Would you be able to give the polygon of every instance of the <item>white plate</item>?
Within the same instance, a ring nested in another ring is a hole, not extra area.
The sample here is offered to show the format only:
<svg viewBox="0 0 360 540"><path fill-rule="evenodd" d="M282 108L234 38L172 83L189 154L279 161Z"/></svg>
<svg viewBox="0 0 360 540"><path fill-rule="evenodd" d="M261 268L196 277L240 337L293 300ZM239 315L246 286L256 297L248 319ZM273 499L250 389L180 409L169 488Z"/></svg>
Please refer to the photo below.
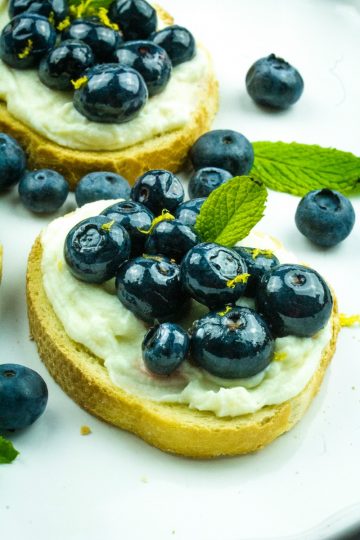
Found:
<svg viewBox="0 0 360 540"><path fill-rule="evenodd" d="M250 456L210 461L194 461L164 454L131 435L111 427L90 416L73 403L51 379L38 357L35 346L29 339L25 303L25 276L26 258L33 240L48 218L33 217L20 205L15 190L0 199L0 237L5 249L4 277L1 289L1 362L19 362L33 367L43 375L49 387L50 397L46 414L29 429L11 436L21 453L13 465L0 467L0 516L1 538L56 539L191 540L217 540L301 538L306 539L334 538L360 523L360 328L344 329L341 333L336 354L320 392L302 422L263 451ZM251 140L271 140L296 141L334 147L360 154L360 74L359 61L360 39L360 5L358 0L257 0L217 1L163 0L162 4L176 16L177 22L188 26L213 54L220 82L221 106L214 127L237 129ZM330 281L337 293L341 312L360 313L359 273L360 267L360 198L354 198L358 221L352 234L344 243L329 251L315 249L299 234L294 223L294 214L299 198L272 192L261 228L279 238ZM288 111L277 113L264 112L256 107L247 96L244 84L245 74L253 61L272 52L284 57L300 70L305 81L305 91L299 102ZM80 435L80 426L89 425L93 433L85 437Z"/></svg>

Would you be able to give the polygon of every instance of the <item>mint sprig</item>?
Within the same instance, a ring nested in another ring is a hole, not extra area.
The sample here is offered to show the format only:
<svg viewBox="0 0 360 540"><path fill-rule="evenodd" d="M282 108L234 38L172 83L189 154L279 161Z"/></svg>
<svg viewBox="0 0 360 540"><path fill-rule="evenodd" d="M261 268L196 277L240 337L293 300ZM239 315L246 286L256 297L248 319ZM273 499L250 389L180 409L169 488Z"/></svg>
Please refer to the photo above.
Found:
<svg viewBox="0 0 360 540"><path fill-rule="evenodd" d="M11 441L8 440L1 436L0 437L0 464L8 464L12 462L17 456L19 453L14 447Z"/></svg>
<svg viewBox="0 0 360 540"><path fill-rule="evenodd" d="M225 246L231 247L238 241L247 236L253 227L261 218L264 212L267 195L267 190L262 182L252 177L240 176L230 180L212 192L202 206L196 221L195 227L196 231L204 242L215 242Z"/></svg>
<svg viewBox="0 0 360 540"><path fill-rule="evenodd" d="M334 189L346 195L360 193L360 158L348 152L344 152L333 148L326 148L316 145L310 145L293 142L292 143L259 141L253 144L255 159L251 174L261 179L271 189L301 196L312 190L324 188Z"/></svg>

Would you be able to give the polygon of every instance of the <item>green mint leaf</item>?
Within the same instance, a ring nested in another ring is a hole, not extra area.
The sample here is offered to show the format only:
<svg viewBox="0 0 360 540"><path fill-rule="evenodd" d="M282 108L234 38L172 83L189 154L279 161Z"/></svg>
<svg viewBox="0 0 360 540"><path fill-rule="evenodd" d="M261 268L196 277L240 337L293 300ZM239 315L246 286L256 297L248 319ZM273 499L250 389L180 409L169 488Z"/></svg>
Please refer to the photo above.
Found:
<svg viewBox="0 0 360 540"><path fill-rule="evenodd" d="M0 464L8 464L12 462L17 456L19 453L14 447L11 441L8 440L0 436Z"/></svg>
<svg viewBox="0 0 360 540"><path fill-rule="evenodd" d="M196 221L195 228L203 242L215 242L230 247L240 240L247 236L252 228L262 218L267 197L267 192L266 188L262 182L254 178L245 176L238 176L228 181L212 192L202 206Z"/></svg>
<svg viewBox="0 0 360 540"><path fill-rule="evenodd" d="M360 192L360 158L348 152L341 151L331 148L325 148L315 145L309 145L296 143L272 142L253 142L255 159L251 174L262 180L266 186L274 190L301 196L312 190L323 188L334 189L346 195L351 195Z"/></svg>

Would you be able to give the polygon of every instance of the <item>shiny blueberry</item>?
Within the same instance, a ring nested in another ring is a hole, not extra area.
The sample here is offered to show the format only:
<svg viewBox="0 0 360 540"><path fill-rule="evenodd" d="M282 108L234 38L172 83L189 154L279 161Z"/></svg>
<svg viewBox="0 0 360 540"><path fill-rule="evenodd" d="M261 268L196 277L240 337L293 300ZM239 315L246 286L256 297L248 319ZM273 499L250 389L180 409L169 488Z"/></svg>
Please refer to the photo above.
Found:
<svg viewBox="0 0 360 540"><path fill-rule="evenodd" d="M157 24L157 16L156 11L146 0L116 0L110 5L109 14L111 20L118 24L124 36L125 40L131 40L146 39L156 30Z"/></svg>
<svg viewBox="0 0 360 540"><path fill-rule="evenodd" d="M266 323L254 310L244 307L236 307L223 314L211 312L195 322L190 330L191 342L191 359L199 366L216 376L230 379L252 377L267 367L272 359L274 348L274 341Z"/></svg>
<svg viewBox="0 0 360 540"><path fill-rule="evenodd" d="M156 325L149 330L145 336L142 345L142 355L144 363L148 370L157 375L169 376L184 362L188 354L190 344L190 340L188 335L178 324L166 322L160 325Z"/></svg>
<svg viewBox="0 0 360 540"><path fill-rule="evenodd" d="M117 274L116 284L118 297L124 306L144 321L152 323L156 320L162 322L177 319L188 306L188 298L184 291L180 279L180 270L178 265L163 257L149 256L147 257L139 257L130 260L121 265Z"/></svg>
<svg viewBox="0 0 360 540"><path fill-rule="evenodd" d="M120 48L115 51L114 57L114 61L124 64L138 71L143 77L148 89L149 97L161 93L165 88L170 78L172 67L170 60L165 50L149 41L142 40L125 42Z"/></svg>
<svg viewBox="0 0 360 540"><path fill-rule="evenodd" d="M22 177L19 183L18 189L20 198L25 207L35 213L49 213L54 212L60 208L66 200L69 190L69 185L65 178L56 171L48 169L40 169L33 171L27 171Z"/></svg>
<svg viewBox="0 0 360 540"><path fill-rule="evenodd" d="M130 197L131 188L127 180L123 177L112 172L103 171L89 173L83 177L82 177L76 186L75 193L76 204L80 207L87 203L99 200L104 200L122 198L126 199Z"/></svg>
<svg viewBox="0 0 360 540"><path fill-rule="evenodd" d="M295 103L300 97L303 91L304 85L303 80L299 72L286 61L272 54L267 57L257 60L250 68L246 76L246 87L250 96L256 103L278 109L284 109Z"/></svg>
<svg viewBox="0 0 360 540"><path fill-rule="evenodd" d="M296 210L295 219L296 225L299 231L311 241L319 246L328 247L334 246L346 238L352 230L355 222L355 212L350 200L340 193L336 191L328 189L323 189L310 192L302 198Z"/></svg>
<svg viewBox="0 0 360 540"><path fill-rule="evenodd" d="M281 336L293 335L303 337L310 337L323 328L331 315L333 302L330 290L323 278L313 269L301 265L289 264L282 264L265 273L258 285L256 297L257 310L263 315L274 335Z"/></svg>
<svg viewBox="0 0 360 540"><path fill-rule="evenodd" d="M85 71L86 81L74 94L74 105L76 109L88 119L95 122L110 123L121 123L126 122L137 116L146 103L148 96L147 88L143 79L139 73L131 68L115 64L100 64Z"/></svg>
<svg viewBox="0 0 360 540"><path fill-rule="evenodd" d="M189 251L184 258L181 264L181 277L183 284L189 295L200 303L205 305L212 309L220 308L227 304L235 303L244 292L248 276L247 269L245 262L234 250L215 243L200 243Z"/></svg>
<svg viewBox="0 0 360 540"><path fill-rule="evenodd" d="M0 133L0 192L5 190L20 180L25 171L26 163L26 157L22 148L14 138L4 133Z"/></svg>
<svg viewBox="0 0 360 540"><path fill-rule="evenodd" d="M206 133L199 138L192 147L190 151L190 158L193 165L194 169L200 169L204 167L216 167L227 170L234 176L247 174L253 165L254 157L253 147L246 137L236 131L230 130L214 130Z"/></svg>
<svg viewBox="0 0 360 540"><path fill-rule="evenodd" d="M105 216L95 216L84 220L74 226L67 235L64 245L64 255L70 271L77 279L91 283L103 283L116 275L119 265L129 258L131 246L129 235L123 227L110 220Z"/></svg>
<svg viewBox="0 0 360 540"><path fill-rule="evenodd" d="M165 49L174 67L182 63L190 60L194 57L196 50L195 40L191 32L182 26L172 25L165 28L157 32L151 36L152 41L156 44Z"/></svg>
<svg viewBox="0 0 360 540"><path fill-rule="evenodd" d="M264 273L276 266L280 264L278 259L270 250L261 250L249 247L234 246L233 248L245 261L249 275L244 295L250 297L254 297L256 293L257 287L260 280Z"/></svg>
<svg viewBox="0 0 360 540"><path fill-rule="evenodd" d="M75 19L69 27L65 29L62 35L63 39L71 39L80 40L87 44L92 50L97 63L105 63L110 62L115 51L122 44L122 39L119 33L109 27L105 26L99 22L86 19Z"/></svg>
<svg viewBox="0 0 360 540"><path fill-rule="evenodd" d="M56 37L56 33L53 27L45 17L39 15L28 13L13 18L3 29L0 38L0 58L9 65L17 69L26 69L37 65L42 57L55 45Z"/></svg>
<svg viewBox="0 0 360 540"><path fill-rule="evenodd" d="M188 188L190 198L207 197L215 189L234 176L226 170L215 167L205 167L198 170L191 176Z"/></svg>
<svg viewBox="0 0 360 540"><path fill-rule="evenodd" d="M193 228L183 224L180 220L165 220L158 223L153 229L149 235L145 245L145 253L150 254L160 254L171 259L175 259L179 263L187 252L200 242L200 239L193 229Z"/></svg>
<svg viewBox="0 0 360 540"><path fill-rule="evenodd" d="M124 227L128 231L131 241L131 256L134 257L144 253L144 247L147 237L146 232L150 230L154 216L150 210L140 203L130 200L126 200L114 204L104 210L102 214Z"/></svg>
<svg viewBox="0 0 360 540"><path fill-rule="evenodd" d="M196 219L204 202L205 202L206 198L196 198L185 202L178 206L175 213L175 218L182 222L184 224L190 226L194 226L196 222Z"/></svg>
<svg viewBox="0 0 360 540"><path fill-rule="evenodd" d="M38 373L31 369L22 365L9 363L0 365L0 430L13 430L25 428L37 420L43 413L46 407L48 398L48 391L46 383Z"/></svg>
<svg viewBox="0 0 360 540"><path fill-rule="evenodd" d="M66 40L50 51L48 55L42 59L39 65L39 78L48 87L59 90L73 90L73 86L72 81L79 79L83 72L94 64L95 60L92 50L88 45L78 40Z"/></svg>
<svg viewBox="0 0 360 540"><path fill-rule="evenodd" d="M68 7L67 0L10 0L9 5L9 16L12 18L26 11L28 13L35 13L44 16L48 18L52 16L54 17L55 22L61 22L68 14Z"/></svg>
<svg viewBox="0 0 360 540"><path fill-rule="evenodd" d="M141 203L148 207L155 215L161 214L162 210L166 209L170 212L174 212L179 205L184 201L184 189L180 180L171 172L164 170L150 170L137 179L132 189L131 194L132 199Z"/></svg>

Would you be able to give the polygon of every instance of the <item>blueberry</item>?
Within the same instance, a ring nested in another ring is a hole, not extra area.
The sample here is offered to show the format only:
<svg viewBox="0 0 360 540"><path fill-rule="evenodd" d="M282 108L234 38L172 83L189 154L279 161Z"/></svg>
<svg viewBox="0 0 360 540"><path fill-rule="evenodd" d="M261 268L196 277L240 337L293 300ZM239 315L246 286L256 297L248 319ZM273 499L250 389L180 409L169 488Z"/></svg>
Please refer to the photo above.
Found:
<svg viewBox="0 0 360 540"><path fill-rule="evenodd" d="M230 130L214 130L206 133L199 138L192 147L190 151L190 158L193 165L194 169L200 169L204 167L216 167L224 169L230 172L233 176L246 175L252 167L254 159L253 147L246 137L236 131Z"/></svg>
<svg viewBox="0 0 360 540"><path fill-rule="evenodd" d="M14 138L4 133L0 133L0 192L5 190L14 184L18 182L25 171L26 163L26 157L22 148Z"/></svg>
<svg viewBox="0 0 360 540"><path fill-rule="evenodd" d="M115 64L100 64L85 71L86 81L74 94L74 105L76 109L88 119L95 122L110 123L121 123L126 122L136 117L144 106L147 100L148 96L146 84L140 74L131 68Z"/></svg>
<svg viewBox="0 0 360 540"><path fill-rule="evenodd" d="M149 41L139 40L125 43L115 51L113 60L120 63L131 67L139 72L143 77L148 89L149 97L161 93L165 88L170 79L172 67L171 62L165 50Z"/></svg>
<svg viewBox="0 0 360 540"><path fill-rule="evenodd" d="M142 355L145 365L149 371L157 375L163 375L167 376L172 374L184 361L188 354L190 343L189 335L178 325L174 323L167 322L160 325L156 325L149 330L145 336L142 345Z"/></svg>
<svg viewBox="0 0 360 540"><path fill-rule="evenodd" d="M9 65L17 69L24 69L36 66L44 55L55 45L56 37L56 33L53 27L45 17L39 15L28 13L13 18L3 29L0 38L0 58Z"/></svg>
<svg viewBox="0 0 360 540"><path fill-rule="evenodd" d="M109 219L114 221L122 226L127 230L131 240L131 256L134 257L144 253L144 247L147 236L143 231L148 231L151 227L154 216L150 210L140 203L128 200L113 204L101 213Z"/></svg>
<svg viewBox="0 0 360 540"><path fill-rule="evenodd" d="M165 28L151 35L151 38L154 43L165 49L174 67L182 63L190 60L195 56L196 48L194 37L189 30L181 26L173 25Z"/></svg>
<svg viewBox="0 0 360 540"><path fill-rule="evenodd" d="M272 54L256 61L250 68L246 76L246 87L249 94L256 103L278 109L284 109L295 103L300 97L303 91L304 85L303 80L299 72L286 61Z"/></svg>
<svg viewBox="0 0 360 540"><path fill-rule="evenodd" d="M226 304L235 303L244 292L248 276L245 262L234 250L215 243L200 243L189 251L184 258L181 264L181 277L183 284L189 295L200 303L204 304L211 309L220 308Z"/></svg>
<svg viewBox="0 0 360 540"><path fill-rule="evenodd" d="M8 363L0 365L0 430L12 430L25 428L37 420L43 413L46 407L48 398L48 391L46 383L38 373L31 369L21 365Z"/></svg>
<svg viewBox="0 0 360 540"><path fill-rule="evenodd" d="M75 189L75 197L77 205L80 207L87 203L99 200L115 199L122 198L126 199L130 197L131 188L127 180L123 177L112 172L103 171L99 172L95 172L89 173L80 179Z"/></svg>
<svg viewBox="0 0 360 540"><path fill-rule="evenodd" d="M260 250L255 248L235 246L233 248L244 260L246 264L248 273L250 274L247 283L244 295L250 297L254 297L260 280L264 273L270 270L274 267L280 264L278 259L271 251L265 250Z"/></svg>
<svg viewBox="0 0 360 540"><path fill-rule="evenodd" d="M9 5L9 15L11 19L18 15L25 12L38 14L49 18L52 14L56 22L62 21L68 14L68 9L67 0L10 0Z"/></svg>
<svg viewBox="0 0 360 540"><path fill-rule="evenodd" d="M254 310L243 307L235 307L223 314L211 312L195 322L190 330L191 342L191 359L199 366L216 376L230 379L252 377L267 367L271 361L274 349L274 341L265 321Z"/></svg>
<svg viewBox="0 0 360 540"><path fill-rule="evenodd" d="M178 265L163 257L150 256L146 257L138 257L122 264L117 274L116 284L118 297L124 306L144 321L152 323L156 320L160 322L169 321L179 317L188 306L188 298L184 291L180 279L180 270Z"/></svg>
<svg viewBox="0 0 360 540"><path fill-rule="evenodd" d="M184 196L184 189L180 180L172 173L165 170L150 170L137 179L132 189L131 194L132 199L141 203L148 207L155 215L159 215L163 209L167 209L171 213L175 211L178 206L183 202Z"/></svg>
<svg viewBox="0 0 360 540"><path fill-rule="evenodd" d="M69 185L63 176L55 171L48 169L41 169L33 171L27 171L20 180L18 188L21 201L31 211L37 213L49 213L54 212L59 209L66 200L69 190Z"/></svg>
<svg viewBox="0 0 360 540"><path fill-rule="evenodd" d="M158 223L150 233L145 244L145 253L150 254L160 254L171 259L175 259L179 263L188 251L200 242L200 239L192 228L175 219L176 220L165 220Z"/></svg>
<svg viewBox="0 0 360 540"><path fill-rule="evenodd" d="M119 266L129 257L131 247L129 235L123 227L110 220L105 216L95 216L84 220L74 226L67 235L64 245L64 255L70 271L77 279L91 283L102 283L115 276Z"/></svg>
<svg viewBox="0 0 360 540"><path fill-rule="evenodd" d="M93 65L95 61L92 49L86 44L78 40L66 40L50 51L48 55L42 59L39 65L39 78L48 87L59 90L73 90L73 86L72 81L77 80L85 70Z"/></svg>
<svg viewBox="0 0 360 540"><path fill-rule="evenodd" d="M329 189L322 189L309 192L302 198L297 208L295 216L296 226L301 233L314 243L320 246L329 247L336 245L347 237L352 230L355 222L355 212L350 200L340 193Z"/></svg>
<svg viewBox="0 0 360 540"><path fill-rule="evenodd" d="M198 170L191 176L188 187L189 195L192 198L207 197L215 189L234 176L226 170L215 167L205 167Z"/></svg>
<svg viewBox="0 0 360 540"><path fill-rule="evenodd" d="M324 280L315 270L301 265L291 264L282 264L265 273L259 283L256 296L256 303L257 309L264 317L274 335L281 336L293 335L303 337L311 337L325 326L332 312L333 301L329 288Z"/></svg>
<svg viewBox="0 0 360 540"><path fill-rule="evenodd" d="M111 20L119 25L126 41L131 40L146 39L156 30L157 24L157 16L156 11L146 0L116 0L110 5L109 14Z"/></svg>
<svg viewBox="0 0 360 540"><path fill-rule="evenodd" d="M176 210L175 214L175 218L182 222L184 224L190 226L194 226L196 222L196 219L204 202L205 202L206 198L196 198L185 202L179 205Z"/></svg>

